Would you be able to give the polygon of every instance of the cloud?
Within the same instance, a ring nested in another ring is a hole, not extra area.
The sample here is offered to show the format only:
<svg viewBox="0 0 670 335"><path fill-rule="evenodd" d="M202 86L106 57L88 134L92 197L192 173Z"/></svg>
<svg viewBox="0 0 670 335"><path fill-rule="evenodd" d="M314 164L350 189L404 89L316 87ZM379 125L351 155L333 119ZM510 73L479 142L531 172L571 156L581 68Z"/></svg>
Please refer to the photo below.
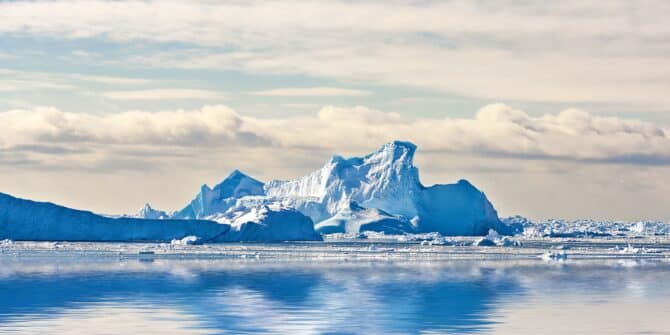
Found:
<svg viewBox="0 0 670 335"><path fill-rule="evenodd" d="M165 68L196 68L242 71L265 74L293 74L431 89L472 97L509 101L620 102L668 109L670 98L667 92L670 87L670 26L665 23L669 4L663 0L649 1L633 6L625 0L603 1L520 2L511 0L493 3L465 1L433 2L406 2L286 1L240 2L72 1L0 2L0 33L63 39L99 39L109 42L143 46L119 59L104 59L123 66L138 65Z"/></svg>
<svg viewBox="0 0 670 335"><path fill-rule="evenodd" d="M99 83L111 85L142 85L146 84L155 83L156 81L154 80L142 78L118 77L114 76L88 75L80 74L63 74L64 77L71 79L79 80L83 81Z"/></svg>
<svg viewBox="0 0 670 335"><path fill-rule="evenodd" d="M532 117L526 113L503 104L491 104L480 109L474 118L406 118L394 113L387 113L363 107L343 108L330 106L322 108L316 117L266 121L265 134L285 146L313 146L336 150L362 149L395 139L407 139L416 142L422 150L478 155L492 157L527 159L572 160L587 162L646 164L667 162L670 157L670 131L649 122L608 117L595 116L581 110L569 109L554 114Z"/></svg>
<svg viewBox="0 0 670 335"><path fill-rule="evenodd" d="M253 95L282 97L324 97L347 96L367 96L373 94L369 91L363 90L329 87L309 87L305 88L282 88L252 92Z"/></svg>
<svg viewBox="0 0 670 335"><path fill-rule="evenodd" d="M159 147L216 145L217 146L240 145L253 145L265 141L252 133L245 130L244 119L228 107L218 106L206 106L199 110L187 111L182 110L155 112L131 111L100 116L89 114L69 113L50 107L42 107L29 110L12 110L0 114L0 147L16 149L27 148L33 151L36 146L51 144L68 144L76 147L85 146L95 147L99 145L154 145Z"/></svg>
<svg viewBox="0 0 670 335"><path fill-rule="evenodd" d="M46 72L24 71L4 68L0 68L0 92L13 92L43 90L76 90L81 82L118 86L141 85L145 85L155 83L155 80L144 78L122 77L116 76L94 75L75 73L68 73Z"/></svg>
<svg viewBox="0 0 670 335"><path fill-rule="evenodd" d="M116 91L102 92L100 95L107 98L117 100L180 100L184 99L207 100L219 100L226 99L226 95L223 93L218 91L195 89L148 89L144 90L136 90Z"/></svg>
<svg viewBox="0 0 670 335"><path fill-rule="evenodd" d="M393 139L404 139L416 142L421 150L428 153L442 153L510 160L549 160L594 163L650 165L670 165L670 130L649 122L611 117L596 116L582 110L567 109L555 114L547 114L535 117L504 104L491 104L480 109L474 118L407 118L397 113L384 112L360 106L352 107L325 106L317 114L280 119L243 116L223 105L206 106L198 110L182 110L155 112L133 111L102 115L67 113L54 108L37 108L30 110L16 110L0 113L0 148L33 155L103 156L110 155L111 149L128 151L140 147L147 156L163 157L179 148L218 150L225 148L241 153L259 145L288 151L309 149L327 152L365 152Z"/></svg>

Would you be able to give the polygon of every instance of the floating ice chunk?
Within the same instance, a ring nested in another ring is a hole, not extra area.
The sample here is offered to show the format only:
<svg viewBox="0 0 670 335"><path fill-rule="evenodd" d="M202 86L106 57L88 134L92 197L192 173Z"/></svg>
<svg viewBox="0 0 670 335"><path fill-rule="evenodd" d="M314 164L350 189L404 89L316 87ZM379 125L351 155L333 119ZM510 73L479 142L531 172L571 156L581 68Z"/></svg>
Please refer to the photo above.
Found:
<svg viewBox="0 0 670 335"><path fill-rule="evenodd" d="M498 246L511 247L518 247L522 246L522 243L520 241L514 240L510 238L505 236L497 241L495 241Z"/></svg>
<svg viewBox="0 0 670 335"><path fill-rule="evenodd" d="M13 245L13 241L9 239L4 239L0 241L0 247L10 246Z"/></svg>
<svg viewBox="0 0 670 335"><path fill-rule="evenodd" d="M485 237L483 237L479 239L474 243L475 246L486 247L497 246L497 244L492 240Z"/></svg>
<svg viewBox="0 0 670 335"><path fill-rule="evenodd" d="M173 246L178 246L193 245L198 243L200 239L196 236L191 235L185 237L181 239L173 239L170 244Z"/></svg>
<svg viewBox="0 0 670 335"><path fill-rule="evenodd" d="M620 253L629 254L640 254L645 253L648 251L646 249L642 248L638 248L634 247L630 244L629 243L626 247L622 248L620 248Z"/></svg>
<svg viewBox="0 0 670 335"><path fill-rule="evenodd" d="M494 230L493 229L489 229L487 234L486 237L488 239L493 241L500 240L501 238L500 234Z"/></svg>
<svg viewBox="0 0 670 335"><path fill-rule="evenodd" d="M567 260L568 256L566 252L563 251L561 252L550 251L545 253L540 256L543 260L548 261L562 261Z"/></svg>

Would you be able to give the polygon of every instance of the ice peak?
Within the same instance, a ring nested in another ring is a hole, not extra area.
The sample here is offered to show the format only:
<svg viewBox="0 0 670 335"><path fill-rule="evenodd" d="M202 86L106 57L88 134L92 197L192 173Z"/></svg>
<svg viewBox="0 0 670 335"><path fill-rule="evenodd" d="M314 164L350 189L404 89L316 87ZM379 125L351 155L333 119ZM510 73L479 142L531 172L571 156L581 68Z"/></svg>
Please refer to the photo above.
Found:
<svg viewBox="0 0 670 335"><path fill-rule="evenodd" d="M411 150L412 152L416 150L417 146L411 142L408 141L394 140L383 145L382 148L402 148L407 150Z"/></svg>
<svg viewBox="0 0 670 335"><path fill-rule="evenodd" d="M417 146L410 142L396 140L385 144L380 148L376 151L367 156L368 159L376 158L380 161L390 162L403 161L411 165L413 161L413 159Z"/></svg>
<svg viewBox="0 0 670 335"><path fill-rule="evenodd" d="M135 217L148 219L163 219L168 217L167 213L163 211L155 209L148 203L146 203L138 212L135 216Z"/></svg>
<svg viewBox="0 0 670 335"><path fill-rule="evenodd" d="M250 178L249 176L237 169L234 169L229 175L226 179L234 179L245 178Z"/></svg>
<svg viewBox="0 0 670 335"><path fill-rule="evenodd" d="M263 184L263 183L251 177L237 169L235 169L220 183L212 189L217 189L229 187L235 187L241 183L246 181L250 182L254 184Z"/></svg>
<svg viewBox="0 0 670 335"><path fill-rule="evenodd" d="M206 185L202 186L200 191L189 205L174 214L173 218L203 218L216 213L225 212L234 202L234 200L245 196L257 196L264 195L263 183L235 169L223 181L211 188Z"/></svg>

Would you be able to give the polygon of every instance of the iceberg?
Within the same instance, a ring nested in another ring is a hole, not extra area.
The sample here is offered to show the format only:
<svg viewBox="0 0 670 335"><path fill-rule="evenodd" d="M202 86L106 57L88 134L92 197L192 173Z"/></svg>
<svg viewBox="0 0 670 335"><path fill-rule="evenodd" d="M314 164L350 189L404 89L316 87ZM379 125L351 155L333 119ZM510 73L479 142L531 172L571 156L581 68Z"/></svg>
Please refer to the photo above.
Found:
<svg viewBox="0 0 670 335"><path fill-rule="evenodd" d="M455 184L435 185L427 187L420 182L418 169L412 163L417 146L409 142L394 141L384 145L376 151L363 157L344 158L340 156L334 156L320 169L304 177L290 181L271 181L264 187L267 197L284 199L284 202L310 216L320 226L332 225L333 219L341 221L343 215L338 213L348 208L353 201L365 208L376 209L396 217L394 230L411 233L437 232L443 235L486 235L491 228L502 234L511 234L509 227L500 221L495 210L484 194L467 181L461 180ZM314 210L305 210L305 204L309 204L313 208L321 208L322 212L314 213ZM355 223L343 226L354 228L353 232L361 227ZM353 215L352 220L357 221L359 216Z"/></svg>
<svg viewBox="0 0 670 335"><path fill-rule="evenodd" d="M203 241L215 241L230 230L230 226L209 221L195 220L156 220L121 217L113 218L98 215L91 212L72 209L45 202L39 202L16 198L6 194L0 193L0 239L46 241L145 241L168 242L174 239L181 239L187 236L194 235L201 237Z"/></svg>
<svg viewBox="0 0 670 335"><path fill-rule="evenodd" d="M16 198L0 192L0 240L61 241L92 241L137 242L145 241L170 243L176 241L187 243L197 236L197 243L250 241L254 242L304 240L321 240L321 236L315 233L310 219L292 210L279 210L267 212L260 211L253 218L248 215L232 220L230 224L208 220L146 219L124 217L114 218L98 215L88 211L77 210L45 202L39 202Z"/></svg>
<svg viewBox="0 0 670 335"><path fill-rule="evenodd" d="M410 142L394 141L384 145L379 149L365 156L348 158L333 156L322 168L303 177L292 180L274 180L265 184L236 170L218 185L211 189L205 184L192 202L172 218L202 219L215 214L222 214L234 207L251 208L259 206L272 205L295 209L315 222L317 231L324 233L355 233L363 231L376 231L396 234L437 232L443 235L486 235L491 228L501 234L509 235L513 232L510 227L499 220L496 210L483 193L466 180L461 180L454 184L440 184L426 187L420 182L418 169L412 164L417 147Z"/></svg>

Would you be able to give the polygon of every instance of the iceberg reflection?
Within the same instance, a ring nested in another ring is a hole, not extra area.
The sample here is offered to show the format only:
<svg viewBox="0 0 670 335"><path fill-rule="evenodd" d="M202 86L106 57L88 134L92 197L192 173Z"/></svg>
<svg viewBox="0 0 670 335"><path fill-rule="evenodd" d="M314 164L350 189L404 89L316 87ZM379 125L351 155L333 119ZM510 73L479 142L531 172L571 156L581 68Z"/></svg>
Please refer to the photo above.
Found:
<svg viewBox="0 0 670 335"><path fill-rule="evenodd" d="M516 303L543 295L578 294L582 291L593 295L606 294L612 290L642 296L648 291L667 295L668 289L661 279L670 273L667 264L634 267L615 264L558 265L539 262L468 261L431 263L349 262L319 264L314 262L207 260L177 260L159 259L149 263L132 260L105 260L78 262L74 259L2 259L0 263L0 332L37 333L47 328L51 334L78 333L157 333L164 332L184 334L235 333L288 333L292 334L355 333L492 333L504 319L500 313Z"/></svg>

